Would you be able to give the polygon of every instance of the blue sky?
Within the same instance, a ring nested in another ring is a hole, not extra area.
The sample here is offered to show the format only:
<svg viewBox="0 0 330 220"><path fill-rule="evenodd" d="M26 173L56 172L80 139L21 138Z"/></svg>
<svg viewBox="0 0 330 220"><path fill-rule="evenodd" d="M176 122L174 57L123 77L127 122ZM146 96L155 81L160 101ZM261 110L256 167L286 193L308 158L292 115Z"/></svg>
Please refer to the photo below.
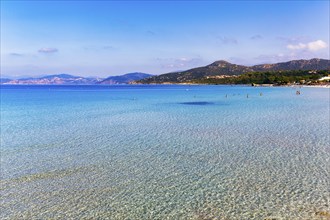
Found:
<svg viewBox="0 0 330 220"><path fill-rule="evenodd" d="M84 76L101 76L117 75L137 71L158 74L206 65L217 60L226 60L233 63L247 65L281 62L296 59L323 58L329 59L329 1L88 1L1 1L1 74L14 77L26 75L35 76L48 74L67 73Z"/></svg>

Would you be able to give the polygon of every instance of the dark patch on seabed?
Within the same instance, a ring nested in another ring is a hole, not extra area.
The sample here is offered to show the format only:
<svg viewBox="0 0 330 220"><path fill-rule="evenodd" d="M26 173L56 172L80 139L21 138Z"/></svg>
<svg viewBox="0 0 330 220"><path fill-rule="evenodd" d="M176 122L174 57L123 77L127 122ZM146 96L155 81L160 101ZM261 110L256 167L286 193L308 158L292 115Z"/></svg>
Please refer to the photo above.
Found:
<svg viewBox="0 0 330 220"><path fill-rule="evenodd" d="M187 105L203 105L201 106L208 105L212 105L215 103L211 102L199 101L195 101L193 102L181 102L178 104Z"/></svg>

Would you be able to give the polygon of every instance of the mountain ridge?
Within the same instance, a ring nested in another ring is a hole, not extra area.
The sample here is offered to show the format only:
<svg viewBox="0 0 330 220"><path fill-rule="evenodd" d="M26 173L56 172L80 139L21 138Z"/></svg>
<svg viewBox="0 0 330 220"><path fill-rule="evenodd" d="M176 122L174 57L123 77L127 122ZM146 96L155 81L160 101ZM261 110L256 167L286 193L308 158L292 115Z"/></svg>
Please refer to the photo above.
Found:
<svg viewBox="0 0 330 220"><path fill-rule="evenodd" d="M117 76L110 76L103 80L98 83L99 84L127 84L131 82L132 81L140 80L145 78L153 76L152 74L143 73L139 72L135 72L133 73L128 73L123 75Z"/></svg>
<svg viewBox="0 0 330 220"><path fill-rule="evenodd" d="M0 78L0 84L11 84L16 85L14 84L37 85L84 85L107 84L127 84L135 80L139 80L153 75L145 73L141 73L135 72L137 73L130 73L122 75L115 76L111 76L106 78L90 77L75 76L70 74L63 74L65 73L59 74L47 75L39 77L28 77L16 79ZM108 82L109 79L112 79L112 82Z"/></svg>
<svg viewBox="0 0 330 220"><path fill-rule="evenodd" d="M127 84L174 83L193 83L201 80L208 79L234 77L244 74L250 73L278 71L314 70L330 70L330 60L317 58L315 58L308 60L303 59L271 64L262 64L250 66L246 66L237 64L233 64L224 60L219 60L202 67L198 67L182 71L172 72L159 75L153 75L145 73L137 72L114 76L110 76L106 78L76 76L63 73L61 74L49 75L38 77L29 77L17 79L0 78L0 84L30 84L53 85L86 85L109 84Z"/></svg>
<svg viewBox="0 0 330 220"><path fill-rule="evenodd" d="M41 85L75 85L90 84L94 84L100 80L99 78L92 78L77 76L72 75L68 74L57 74L53 75L49 75L38 77L30 77L17 79L9 80L11 81L5 80L7 81L0 83L3 84L21 84L34 85L32 84Z"/></svg>
<svg viewBox="0 0 330 220"><path fill-rule="evenodd" d="M204 79L210 77L218 77L222 78L241 75L247 73L270 71L279 71L302 70L326 70L330 69L330 60L314 58L313 59L307 60L302 59L300 60L294 60L272 64L263 64L259 65L247 66L229 63L228 61L222 60L216 61L208 65L201 67L194 68L184 71L172 73L167 73L137 81L135 83L147 84L152 83L189 83L198 80Z"/></svg>

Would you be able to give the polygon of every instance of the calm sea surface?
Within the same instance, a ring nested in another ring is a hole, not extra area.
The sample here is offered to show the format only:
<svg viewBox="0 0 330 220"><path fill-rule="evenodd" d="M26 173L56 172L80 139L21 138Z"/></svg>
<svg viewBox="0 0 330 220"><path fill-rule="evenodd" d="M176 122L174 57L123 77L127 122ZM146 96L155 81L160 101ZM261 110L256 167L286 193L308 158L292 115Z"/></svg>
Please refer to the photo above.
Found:
<svg viewBox="0 0 330 220"><path fill-rule="evenodd" d="M189 86L150 85L146 86L1 86L1 198L0 219L8 219L209 219L325 219L330 217L330 154L329 89L319 88L301 88L301 95L295 95L295 88L270 88L227 86Z"/></svg>

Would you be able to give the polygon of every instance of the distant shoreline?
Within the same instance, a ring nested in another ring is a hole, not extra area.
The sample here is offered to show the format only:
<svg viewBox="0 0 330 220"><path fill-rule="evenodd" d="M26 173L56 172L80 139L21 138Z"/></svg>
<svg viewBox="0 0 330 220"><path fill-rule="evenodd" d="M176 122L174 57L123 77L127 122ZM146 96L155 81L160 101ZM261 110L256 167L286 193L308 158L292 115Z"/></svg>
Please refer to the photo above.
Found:
<svg viewBox="0 0 330 220"><path fill-rule="evenodd" d="M5 84L0 84L0 86L78 86L98 86L102 87L113 86L139 86L154 85L152 86L161 85L171 85L192 86L232 86L253 87L291 87L296 88L294 87L315 88L326 88L330 89L330 84L322 85L284 85L264 84L259 84L255 85L247 84L208 84L188 83L154 83L142 84L138 83L130 84L9 84L3 83Z"/></svg>

